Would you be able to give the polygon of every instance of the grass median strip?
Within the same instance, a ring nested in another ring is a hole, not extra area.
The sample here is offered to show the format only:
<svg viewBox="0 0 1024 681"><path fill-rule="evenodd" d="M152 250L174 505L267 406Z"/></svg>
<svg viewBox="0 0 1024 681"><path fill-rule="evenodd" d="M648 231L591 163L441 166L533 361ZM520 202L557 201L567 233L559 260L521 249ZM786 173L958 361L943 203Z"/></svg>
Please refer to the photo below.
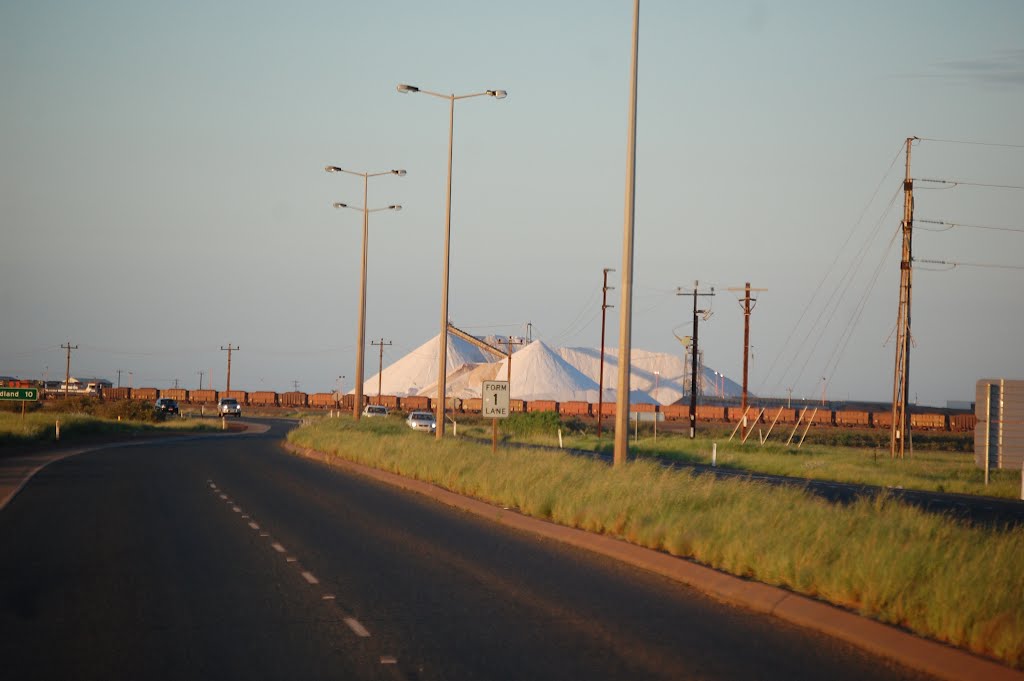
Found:
<svg viewBox="0 0 1024 681"><path fill-rule="evenodd" d="M1019 667L1024 667L1024 583L1019 574L1020 557L1024 555L1024 528L1002 529L980 528L912 508L884 497L843 506L827 503L799 489L781 488L744 480L722 480L675 471L641 460L616 469L595 461L543 451L505 450L492 456L489 446L452 438L437 442L431 437L408 431L402 424L381 419L353 423L345 419L325 419L291 432L288 441L443 487L565 525L619 537L633 543L697 561L733 574L784 587Z"/></svg>

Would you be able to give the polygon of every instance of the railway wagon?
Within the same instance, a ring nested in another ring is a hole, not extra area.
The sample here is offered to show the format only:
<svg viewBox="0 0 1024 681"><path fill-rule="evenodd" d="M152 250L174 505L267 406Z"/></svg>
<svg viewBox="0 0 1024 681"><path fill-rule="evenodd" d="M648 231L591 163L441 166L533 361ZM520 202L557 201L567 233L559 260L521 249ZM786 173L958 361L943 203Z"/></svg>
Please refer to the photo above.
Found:
<svg viewBox="0 0 1024 681"><path fill-rule="evenodd" d="M558 402L551 400L530 400L526 406L526 411L531 413L534 412L558 412Z"/></svg>
<svg viewBox="0 0 1024 681"><path fill-rule="evenodd" d="M976 426L977 418L974 414L951 414L949 417L949 430L956 432L973 432Z"/></svg>
<svg viewBox="0 0 1024 681"><path fill-rule="evenodd" d="M871 427L871 413L864 411L838 410L833 413L833 423L836 426L851 427Z"/></svg>
<svg viewBox="0 0 1024 681"><path fill-rule="evenodd" d="M194 404L213 404L217 402L218 398L218 394L216 390L210 389L205 389L203 390L194 390L189 392L189 403Z"/></svg>
<svg viewBox="0 0 1024 681"><path fill-rule="evenodd" d="M563 416L590 416L592 412L590 403L581 401L569 401L567 402L562 402L558 404L558 413Z"/></svg>
<svg viewBox="0 0 1024 681"><path fill-rule="evenodd" d="M118 388L108 388L104 389L102 394L105 399L114 400L131 399L131 388L127 387L120 387Z"/></svg>
<svg viewBox="0 0 1024 681"><path fill-rule="evenodd" d="M415 411L428 411L432 410L432 400L426 396L408 396L401 398L401 405L404 410L408 412Z"/></svg>
<svg viewBox="0 0 1024 681"><path fill-rule="evenodd" d="M526 412L526 401L519 399L510 399L510 412L521 413Z"/></svg>
<svg viewBox="0 0 1024 681"><path fill-rule="evenodd" d="M937 413L911 413L910 418L910 424L912 429L921 430L949 430L947 414Z"/></svg>
<svg viewBox="0 0 1024 681"><path fill-rule="evenodd" d="M352 410L354 406L355 400L354 394L347 394L341 397L342 409ZM362 407L365 407L369 402L368 396L364 394L362 397Z"/></svg>
<svg viewBox="0 0 1024 681"><path fill-rule="evenodd" d="M160 392L157 388L142 387L140 388L131 388L131 395L132 399L143 400L152 400L154 401L160 397Z"/></svg>
<svg viewBox="0 0 1024 681"><path fill-rule="evenodd" d="M179 388L171 388L169 389L164 389L160 391L160 396L163 398L175 399L180 405L188 402L188 390Z"/></svg>
<svg viewBox="0 0 1024 681"><path fill-rule="evenodd" d="M686 421L689 417L689 405L674 404L661 407L661 411L664 415L665 421Z"/></svg>
<svg viewBox="0 0 1024 681"><path fill-rule="evenodd" d="M774 422L778 424L792 424L796 423L798 410L784 407L776 408L770 407L766 409L763 419L764 422L770 424Z"/></svg>
<svg viewBox="0 0 1024 681"><path fill-rule="evenodd" d="M630 405L629 409L633 413L641 412L645 413L658 412L658 405L651 403L635 403Z"/></svg>
<svg viewBox="0 0 1024 681"><path fill-rule="evenodd" d="M338 408L340 404L337 393L316 393L309 395L309 407L327 409L334 409Z"/></svg>
<svg viewBox="0 0 1024 681"><path fill-rule="evenodd" d="M892 428L892 414L888 411L876 411L871 413L871 417L872 423L875 428Z"/></svg>
<svg viewBox="0 0 1024 681"><path fill-rule="evenodd" d="M277 406L278 402L278 393L271 391L254 391L249 394L249 403L254 406Z"/></svg>
<svg viewBox="0 0 1024 681"><path fill-rule="evenodd" d="M478 413L482 412L482 398L465 398L463 401L463 410L467 413Z"/></svg>
<svg viewBox="0 0 1024 681"><path fill-rule="evenodd" d="M224 391L219 394L219 398L233 398L237 400L240 405L248 405L248 393L245 391L233 390L231 391Z"/></svg>
<svg viewBox="0 0 1024 681"><path fill-rule="evenodd" d="M616 409L617 403L614 401L606 401L600 404L600 414L602 418L607 417L614 417L616 413ZM597 416L598 405L594 405L594 415Z"/></svg>
<svg viewBox="0 0 1024 681"><path fill-rule="evenodd" d="M398 409L400 401L398 397L391 395L377 395L370 398L370 404L383 406L391 410Z"/></svg>
<svg viewBox="0 0 1024 681"><path fill-rule="evenodd" d="M726 407L706 405L698 405L695 412L696 420L701 421L728 421Z"/></svg>
<svg viewBox="0 0 1024 681"><path fill-rule="evenodd" d="M280 406L293 407L299 407L303 408L307 406L308 402L308 396L305 392L295 391L291 391L289 392L278 394L278 402Z"/></svg>

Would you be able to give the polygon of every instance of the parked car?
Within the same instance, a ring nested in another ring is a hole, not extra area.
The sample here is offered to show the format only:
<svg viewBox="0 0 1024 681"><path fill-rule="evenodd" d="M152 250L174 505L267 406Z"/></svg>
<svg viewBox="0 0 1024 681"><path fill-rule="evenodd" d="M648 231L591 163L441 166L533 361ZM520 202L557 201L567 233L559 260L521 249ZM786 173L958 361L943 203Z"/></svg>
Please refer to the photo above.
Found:
<svg viewBox="0 0 1024 681"><path fill-rule="evenodd" d="M232 415L237 417L241 417L241 406L235 398L221 398L218 402L218 414L222 416Z"/></svg>
<svg viewBox="0 0 1024 681"><path fill-rule="evenodd" d="M179 415L180 413L178 404L175 399L167 398L160 398L155 401L154 407L155 411L166 414Z"/></svg>
<svg viewBox="0 0 1024 681"><path fill-rule="evenodd" d="M389 411L386 407L378 405L365 405L362 415L366 417L385 417L389 415Z"/></svg>
<svg viewBox="0 0 1024 681"><path fill-rule="evenodd" d="M407 425L414 430L422 430L434 432L436 429L436 423L435 416L432 412L414 411L409 414L406 420Z"/></svg>

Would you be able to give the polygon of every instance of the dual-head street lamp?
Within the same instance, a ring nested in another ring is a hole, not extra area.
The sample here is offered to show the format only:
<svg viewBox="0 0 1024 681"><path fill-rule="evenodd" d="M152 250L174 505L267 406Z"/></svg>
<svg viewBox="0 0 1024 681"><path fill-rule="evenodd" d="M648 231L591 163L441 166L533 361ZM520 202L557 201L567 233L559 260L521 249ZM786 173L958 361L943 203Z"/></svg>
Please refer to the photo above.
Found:
<svg viewBox="0 0 1024 681"><path fill-rule="evenodd" d="M508 93L503 90L489 90L465 95L445 94L424 90L418 87L406 84L399 84L396 89L400 94L421 93L449 100L450 114L445 229L443 269L442 307L441 312L437 404L436 411L436 439L440 440L444 436L445 424L446 380L447 360L449 259L450 249L453 141L454 125L454 107L457 100L486 96L504 100Z"/></svg>
<svg viewBox="0 0 1024 681"><path fill-rule="evenodd" d="M365 330L367 264L368 242L368 219L369 213L385 210L401 211L401 206L396 204L374 209L368 208L368 178L385 175L406 176L406 170L392 170L373 173L351 171L335 166L326 166L325 171L331 173L343 173L360 176L364 179L364 197L363 206L359 207L340 202L333 203L334 208L349 208L363 212L363 228L360 291L360 303L358 323L358 335L357 358L355 381L355 393L353 403L353 418L358 421L361 415L363 398Z"/></svg>

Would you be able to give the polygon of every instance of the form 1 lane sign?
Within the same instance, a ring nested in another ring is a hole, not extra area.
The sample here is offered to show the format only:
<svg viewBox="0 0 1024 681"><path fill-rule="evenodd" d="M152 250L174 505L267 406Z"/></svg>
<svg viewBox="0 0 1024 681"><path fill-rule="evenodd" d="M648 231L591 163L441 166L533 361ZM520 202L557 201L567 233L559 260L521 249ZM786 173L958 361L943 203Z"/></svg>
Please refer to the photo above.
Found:
<svg viewBox="0 0 1024 681"><path fill-rule="evenodd" d="M482 416L486 418L508 418L510 410L509 381L483 381L481 394L482 396Z"/></svg>
<svg viewBox="0 0 1024 681"><path fill-rule="evenodd" d="M38 400L39 391L38 388L0 388L0 400L13 401L34 401Z"/></svg>

